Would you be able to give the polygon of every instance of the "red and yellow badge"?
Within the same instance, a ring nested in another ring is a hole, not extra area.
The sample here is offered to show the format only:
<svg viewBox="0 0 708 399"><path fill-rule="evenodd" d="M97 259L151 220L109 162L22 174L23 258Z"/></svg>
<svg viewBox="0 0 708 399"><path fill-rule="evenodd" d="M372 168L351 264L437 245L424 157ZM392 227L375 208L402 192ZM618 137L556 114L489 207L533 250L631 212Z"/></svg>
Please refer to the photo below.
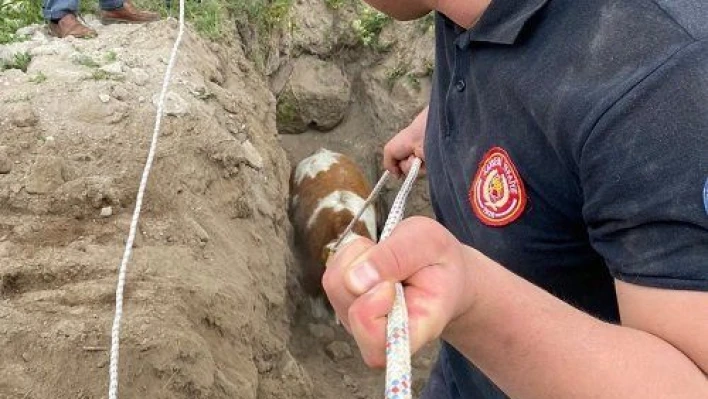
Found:
<svg viewBox="0 0 708 399"><path fill-rule="evenodd" d="M486 225L498 227L508 225L520 217L525 208L527 199L524 185L517 170L506 151L499 147L493 147L484 156L473 180L469 192L469 200L476 216Z"/></svg>

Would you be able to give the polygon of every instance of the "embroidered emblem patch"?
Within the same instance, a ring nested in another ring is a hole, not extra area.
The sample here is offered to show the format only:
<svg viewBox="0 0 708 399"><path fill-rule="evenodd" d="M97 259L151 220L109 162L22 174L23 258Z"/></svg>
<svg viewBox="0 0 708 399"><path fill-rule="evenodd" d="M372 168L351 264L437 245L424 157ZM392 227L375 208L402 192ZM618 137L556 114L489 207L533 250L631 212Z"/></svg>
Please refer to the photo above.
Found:
<svg viewBox="0 0 708 399"><path fill-rule="evenodd" d="M494 147L485 154L472 181L469 193L469 200L476 216L486 225L498 227L508 225L520 217L525 208L527 199L524 185L517 170L506 151L499 147Z"/></svg>

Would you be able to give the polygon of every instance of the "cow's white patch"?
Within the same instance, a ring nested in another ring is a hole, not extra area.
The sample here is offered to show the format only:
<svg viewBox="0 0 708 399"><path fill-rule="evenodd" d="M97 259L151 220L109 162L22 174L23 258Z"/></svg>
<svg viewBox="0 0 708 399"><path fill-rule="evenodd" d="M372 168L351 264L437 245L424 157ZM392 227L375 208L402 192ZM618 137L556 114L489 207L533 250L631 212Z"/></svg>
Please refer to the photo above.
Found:
<svg viewBox="0 0 708 399"><path fill-rule="evenodd" d="M318 173L328 171L332 166L338 162L339 154L323 148L316 153L306 158L299 163L295 171L295 182L298 186L305 178L314 178Z"/></svg>
<svg viewBox="0 0 708 399"><path fill-rule="evenodd" d="M350 211L355 216L365 204L365 199L350 191L340 191L338 190L331 193L319 201L314 211L310 217L307 224L309 230L315 222L320 212L325 209L331 209L335 212L346 210ZM371 238L376 241L376 220L374 208L370 205L364 212L361 219L365 224Z"/></svg>

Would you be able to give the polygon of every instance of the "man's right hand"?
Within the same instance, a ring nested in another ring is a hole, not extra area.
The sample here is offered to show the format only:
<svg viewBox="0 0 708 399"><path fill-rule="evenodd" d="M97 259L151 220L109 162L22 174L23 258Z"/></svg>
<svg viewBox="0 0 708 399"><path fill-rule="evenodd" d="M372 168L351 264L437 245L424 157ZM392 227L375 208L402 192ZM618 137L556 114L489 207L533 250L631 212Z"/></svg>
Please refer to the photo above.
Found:
<svg viewBox="0 0 708 399"><path fill-rule="evenodd" d="M412 164L414 156L420 158L423 162L422 170L424 170L425 161L424 150L424 143L428 112L427 105L423 110L413 121L410 125L402 130L391 139L384 147L384 168L398 177L407 174Z"/></svg>

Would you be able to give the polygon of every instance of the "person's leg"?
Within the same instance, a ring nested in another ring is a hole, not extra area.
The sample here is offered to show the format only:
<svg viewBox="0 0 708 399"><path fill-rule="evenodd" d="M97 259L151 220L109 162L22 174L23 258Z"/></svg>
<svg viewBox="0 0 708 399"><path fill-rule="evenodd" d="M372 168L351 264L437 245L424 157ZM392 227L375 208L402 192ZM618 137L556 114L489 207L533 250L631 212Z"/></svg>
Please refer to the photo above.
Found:
<svg viewBox="0 0 708 399"><path fill-rule="evenodd" d="M135 7L130 0L99 0L101 9L100 14L102 23L106 24L115 23L144 23L159 20L160 17L158 13L141 10Z"/></svg>
<svg viewBox="0 0 708 399"><path fill-rule="evenodd" d="M79 38L90 38L96 36L96 32L92 29L79 22L76 17L79 7L79 0L44 0L43 7L43 17L49 22L48 26L50 35L62 38L69 36L73 36Z"/></svg>
<svg viewBox="0 0 708 399"><path fill-rule="evenodd" d="M55 22L61 19L68 14L77 14L79 5L79 0L44 0L43 5L43 10L42 12L44 19Z"/></svg>
<svg viewBox="0 0 708 399"><path fill-rule="evenodd" d="M109 11L116 10L122 8L124 4L124 0L99 0L99 6L101 10Z"/></svg>

